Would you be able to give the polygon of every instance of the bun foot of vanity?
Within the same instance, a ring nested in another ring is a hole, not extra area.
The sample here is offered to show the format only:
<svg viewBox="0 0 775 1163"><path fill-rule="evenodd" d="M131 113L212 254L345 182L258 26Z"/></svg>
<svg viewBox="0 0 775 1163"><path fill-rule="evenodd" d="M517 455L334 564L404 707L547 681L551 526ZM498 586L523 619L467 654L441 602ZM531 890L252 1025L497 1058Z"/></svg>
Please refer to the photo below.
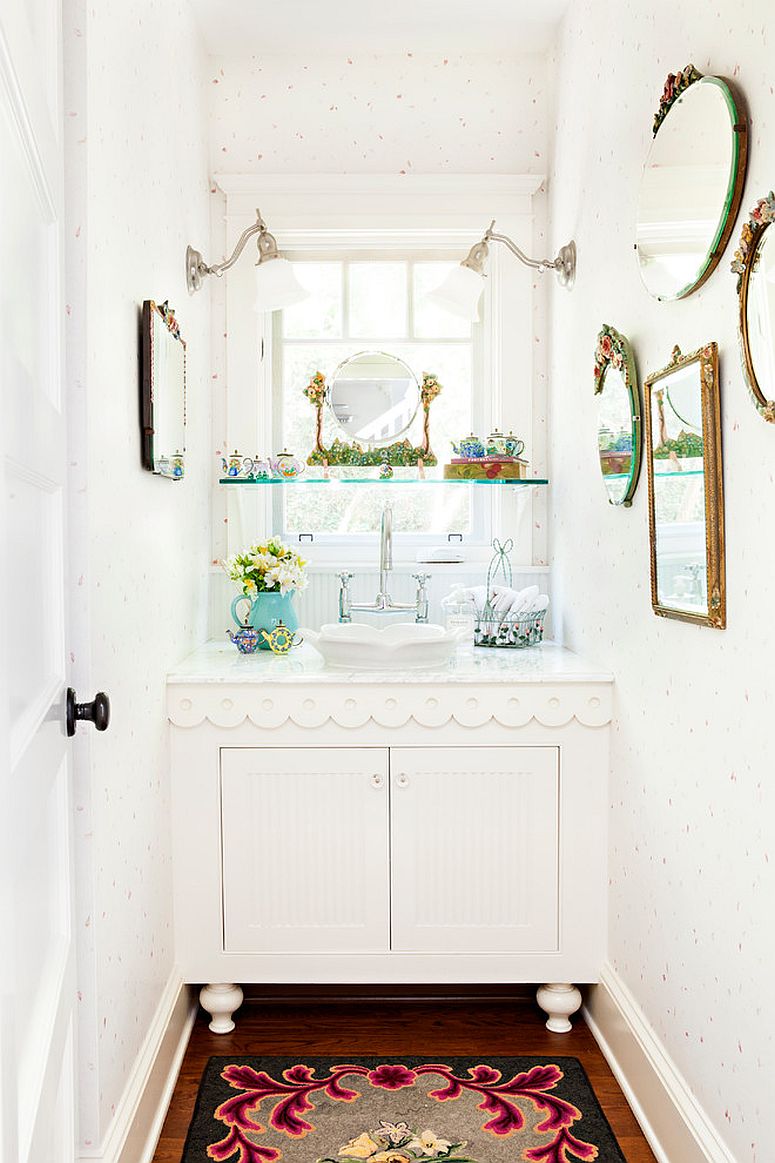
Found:
<svg viewBox="0 0 775 1163"><path fill-rule="evenodd" d="M570 983L550 983L539 987L536 995L539 1006L549 1015L545 1027L552 1032L559 1033L567 1033L573 1028L569 1019L580 1007L582 1003L582 997L579 989Z"/></svg>
<svg viewBox="0 0 775 1163"><path fill-rule="evenodd" d="M238 984L208 984L201 989L199 996L200 1003L205 1011L209 1013L211 1017L209 1028L211 1032L218 1034L227 1034L234 1030L235 1024L232 1018L233 1013L239 1008L243 1001L243 991Z"/></svg>

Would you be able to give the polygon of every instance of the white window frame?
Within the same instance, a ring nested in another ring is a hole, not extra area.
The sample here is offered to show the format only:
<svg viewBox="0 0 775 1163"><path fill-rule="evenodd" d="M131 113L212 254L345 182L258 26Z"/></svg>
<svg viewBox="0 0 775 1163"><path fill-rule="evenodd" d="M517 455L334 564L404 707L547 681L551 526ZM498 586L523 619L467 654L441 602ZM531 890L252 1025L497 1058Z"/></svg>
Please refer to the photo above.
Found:
<svg viewBox="0 0 775 1163"><path fill-rule="evenodd" d="M409 247L405 244L377 251L370 239L368 249L356 244L349 247L345 238L339 238L339 250L325 251L311 240L307 247L284 251L291 261L318 258L322 261L378 261L382 260L425 261L453 260L461 254L459 249L444 247L433 249L433 236L425 240L416 238ZM475 430L490 429L489 400L484 388L485 343L482 324L474 325L470 339L453 339L449 342L467 343L471 350L472 408ZM464 535L460 543L465 550L490 547L497 503L496 490L473 489L471 515L473 531ZM331 556L337 560L351 552L355 560L363 560L373 553L374 531L345 533L314 533L315 557ZM272 394L273 439L276 445L281 441L281 418L277 411L281 393L279 357L275 351L274 324L270 329L271 360L268 387ZM413 557L419 548L446 543L448 534L396 532L393 537L397 555L403 551ZM272 488L272 526L280 533L282 526L282 491ZM370 347L370 340L354 341L354 351ZM433 447L433 407L431 413L431 443ZM412 311L411 280L408 310ZM416 342L410 336L399 342ZM483 311L486 317L490 295ZM347 294L347 272L343 291ZM297 450L304 456L310 449ZM429 475L441 470L429 469ZM397 493L396 502L403 493ZM288 343L296 342L291 336ZM440 337L439 342L449 341Z"/></svg>
<svg viewBox="0 0 775 1163"><path fill-rule="evenodd" d="M377 175L333 175L297 176L219 175L215 181L226 196L225 232L216 231L215 252L229 253L244 227L254 220L257 205L283 251L328 254L340 251L384 256L388 250L407 255L464 255L495 216L499 228L530 253L535 250L532 198L543 180L539 175L396 177ZM500 247L492 246L489 262L479 374L486 389L480 405L483 434L496 422L525 438L533 475L541 475L546 449L537 446L537 427L533 422L533 274ZM215 310L214 337L221 325L226 336L223 364L215 374L226 381L215 388L214 417L222 446L248 454L273 452L272 318L254 313L253 265L245 260L230 270L224 280L222 325ZM235 486L214 490L215 557L272 529L274 487ZM515 541L513 560L516 566L533 564L533 498L527 490L492 488L492 530ZM317 565L349 565L373 559L377 534L320 537L304 552ZM395 538L395 560L413 561L419 544L440 544L445 536L401 534ZM485 560L491 553L486 539L472 539L463 545L467 561ZM503 389L503 368L508 369L508 389Z"/></svg>

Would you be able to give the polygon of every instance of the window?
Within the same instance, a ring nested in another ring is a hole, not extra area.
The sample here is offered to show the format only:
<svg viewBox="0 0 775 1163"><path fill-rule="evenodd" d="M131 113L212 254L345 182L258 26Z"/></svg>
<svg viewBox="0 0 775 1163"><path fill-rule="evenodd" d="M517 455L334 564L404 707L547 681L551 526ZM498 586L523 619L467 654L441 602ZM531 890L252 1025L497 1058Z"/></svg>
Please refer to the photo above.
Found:
<svg viewBox="0 0 775 1163"><path fill-rule="evenodd" d="M481 347L483 327L454 317L431 305L425 297L460 257L398 257L391 255L312 256L292 252L298 277L312 293L303 303L275 314L272 335L274 444L302 455L313 445L314 411L302 391L315 371L322 371L328 382L341 361L362 350L380 350L403 358L420 381L424 372L436 373L444 390L431 407L431 445L440 465L427 473L441 476L441 465L451 457L451 441L487 423L482 401ZM479 489L384 485L278 489L274 498L274 526L293 539L310 532L318 543L346 537L350 541L378 529L384 502L389 499L394 509L394 530L421 540L457 532L476 542L489 540L491 499ZM340 432L328 407L324 411L324 442L327 446ZM421 408L406 436L417 445L423 436ZM364 470L336 469L336 476L364 477Z"/></svg>

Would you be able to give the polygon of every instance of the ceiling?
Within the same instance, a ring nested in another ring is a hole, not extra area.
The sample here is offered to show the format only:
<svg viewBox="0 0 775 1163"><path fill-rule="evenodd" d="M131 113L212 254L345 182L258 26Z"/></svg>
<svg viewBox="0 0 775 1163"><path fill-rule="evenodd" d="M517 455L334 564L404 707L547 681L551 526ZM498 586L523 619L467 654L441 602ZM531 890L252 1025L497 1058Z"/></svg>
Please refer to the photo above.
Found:
<svg viewBox="0 0 775 1163"><path fill-rule="evenodd" d="M379 0L234 0L227 4L220 0L189 0L199 20L208 53L216 56L293 55L312 52L340 55L371 53L486 53L505 58L526 52L546 52L569 0Z"/></svg>

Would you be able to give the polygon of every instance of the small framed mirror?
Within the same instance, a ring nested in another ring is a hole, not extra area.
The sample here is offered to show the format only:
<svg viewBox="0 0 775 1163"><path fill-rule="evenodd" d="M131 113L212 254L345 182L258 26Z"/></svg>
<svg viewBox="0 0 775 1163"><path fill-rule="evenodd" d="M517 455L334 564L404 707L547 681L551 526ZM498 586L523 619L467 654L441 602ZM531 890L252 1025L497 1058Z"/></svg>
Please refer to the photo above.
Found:
<svg viewBox="0 0 775 1163"><path fill-rule="evenodd" d="M143 302L141 326L142 335L141 409L143 467L156 474L175 480L183 478L185 468L186 386L186 345L173 311L165 300L160 306L150 299Z"/></svg>
<svg viewBox="0 0 775 1163"><path fill-rule="evenodd" d="M347 357L335 370L328 385L323 374L317 371L303 392L317 411L315 446L307 459L308 464L368 466L386 463L392 466L434 465L438 462L430 447L429 412L431 403L442 389L435 375L424 373L421 384L410 366L399 357L382 352L366 351ZM323 436L325 405L340 433L327 448ZM414 445L407 436L421 408L423 413L422 442Z"/></svg>
<svg viewBox="0 0 775 1163"><path fill-rule="evenodd" d="M775 194L771 191L766 197L759 200L743 227L739 247L735 254L731 269L738 275L739 319L739 334L744 374L755 406L765 420L775 423L775 232L771 228L775 215Z"/></svg>
<svg viewBox="0 0 775 1163"><path fill-rule="evenodd" d="M645 380L647 435L652 606L656 614L722 629L726 626L726 604L724 550L724 517L717 345L712 343L685 357L676 346L668 366Z"/></svg>
<svg viewBox="0 0 775 1163"><path fill-rule="evenodd" d="M702 285L716 267L732 231L740 202L747 161L747 120L740 96L733 92L728 82L718 77L701 75L691 64L680 72L668 76L653 126L654 135L641 180L636 229L636 250L641 278L648 293L658 300L682 299Z"/></svg>
<svg viewBox="0 0 775 1163"><path fill-rule="evenodd" d="M594 385L598 403L598 454L604 484L610 504L630 507L637 485L641 466L642 432L640 394L633 351L626 337L610 325L604 325L598 336L595 354Z"/></svg>

